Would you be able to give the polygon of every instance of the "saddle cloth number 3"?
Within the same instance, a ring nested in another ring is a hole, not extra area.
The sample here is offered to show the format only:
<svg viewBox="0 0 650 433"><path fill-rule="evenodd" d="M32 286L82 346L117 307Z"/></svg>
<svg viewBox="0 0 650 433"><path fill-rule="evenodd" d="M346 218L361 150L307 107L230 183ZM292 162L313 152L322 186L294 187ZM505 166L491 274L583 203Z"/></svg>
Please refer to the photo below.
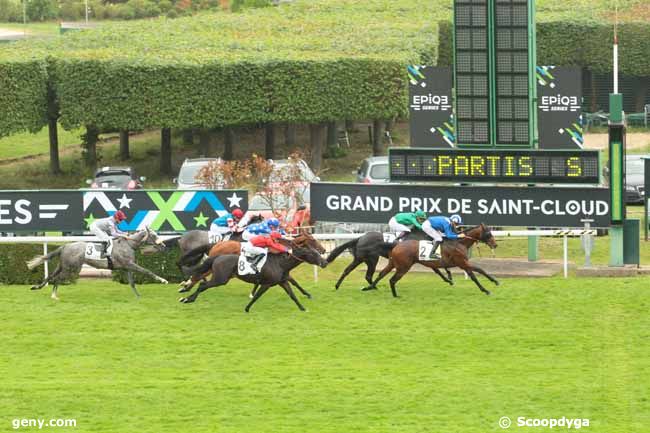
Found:
<svg viewBox="0 0 650 433"><path fill-rule="evenodd" d="M430 257L433 252L433 243L429 241L421 240L419 243L418 249L419 253L419 257L417 257L421 260L431 260Z"/></svg>
<svg viewBox="0 0 650 433"><path fill-rule="evenodd" d="M89 243L86 247L85 254L85 258L87 259L96 260L100 260L102 257L102 250L103 246L94 244L93 243Z"/></svg>

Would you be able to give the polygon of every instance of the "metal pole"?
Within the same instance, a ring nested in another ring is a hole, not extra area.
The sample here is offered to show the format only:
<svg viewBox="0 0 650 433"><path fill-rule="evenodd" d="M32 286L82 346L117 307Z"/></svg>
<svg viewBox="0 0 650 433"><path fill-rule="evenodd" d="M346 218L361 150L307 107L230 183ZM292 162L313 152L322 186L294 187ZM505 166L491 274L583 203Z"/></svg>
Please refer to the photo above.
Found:
<svg viewBox="0 0 650 433"><path fill-rule="evenodd" d="M563 262L564 274L564 278L568 278L568 236L565 234L563 237Z"/></svg>
<svg viewBox="0 0 650 433"><path fill-rule="evenodd" d="M585 233L582 237L583 242L583 246L585 253L585 262L584 267L587 268L591 267L591 253L593 249L593 237L590 233ZM583 219L580 221L584 223L584 228L585 232L590 232L590 224L595 221L592 219Z"/></svg>
<svg viewBox="0 0 650 433"><path fill-rule="evenodd" d="M44 278L47 279L49 275L49 272L48 261L45 261L44 264ZM43 245L43 255L47 255L48 253L48 246L47 242L44 242Z"/></svg>
<svg viewBox="0 0 650 433"><path fill-rule="evenodd" d="M88 0L85 0L85 23L88 24Z"/></svg>
<svg viewBox="0 0 650 433"><path fill-rule="evenodd" d="M318 267L317 265L313 265L313 270L314 282L317 283L318 281Z"/></svg>

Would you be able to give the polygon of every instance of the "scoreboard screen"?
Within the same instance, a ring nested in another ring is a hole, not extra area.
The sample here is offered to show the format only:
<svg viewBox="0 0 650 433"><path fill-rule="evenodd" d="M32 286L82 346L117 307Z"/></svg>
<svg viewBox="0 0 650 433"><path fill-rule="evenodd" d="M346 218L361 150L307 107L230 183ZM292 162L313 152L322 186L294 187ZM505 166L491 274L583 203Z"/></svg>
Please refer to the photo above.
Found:
<svg viewBox="0 0 650 433"><path fill-rule="evenodd" d="M486 150L402 148L390 148L389 154L390 181L433 181L478 182L537 183L576 183L599 184L599 151L569 150Z"/></svg>

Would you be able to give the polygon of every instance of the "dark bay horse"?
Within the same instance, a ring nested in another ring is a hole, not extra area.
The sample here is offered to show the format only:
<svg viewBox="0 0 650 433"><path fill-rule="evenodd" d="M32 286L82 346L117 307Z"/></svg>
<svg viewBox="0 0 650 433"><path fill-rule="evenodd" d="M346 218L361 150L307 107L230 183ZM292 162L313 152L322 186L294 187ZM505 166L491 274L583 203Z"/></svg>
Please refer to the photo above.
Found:
<svg viewBox="0 0 650 433"><path fill-rule="evenodd" d="M288 283L289 272L303 262L323 267L327 264L316 250L308 247L304 248L294 247L292 254L285 253L281 254L269 254L266 262L259 274L245 275L239 275L237 268L239 255L227 255L210 257L194 269L194 274L202 275L210 269L213 276L210 281L201 283L195 292L187 297L180 298L178 302L191 303L195 301L199 294L209 288L224 285L234 277L252 284L259 284L260 288L244 309L247 313L253 304L271 287L275 285L280 285L301 311L305 310L296 297Z"/></svg>
<svg viewBox="0 0 650 433"><path fill-rule="evenodd" d="M367 264L367 270L365 276L366 281L372 286L372 280L380 257L388 258L391 251L398 243L388 243L384 242L383 234L379 232L369 232L357 238L347 242L335 248L327 258L327 262L331 263L342 253L346 250L350 250L354 259L345 269L339 278L334 289L338 290L344 279L357 267L362 263ZM407 240L429 240L429 237L423 232L419 230L414 230L406 235L400 242L401 244ZM443 276L438 269L433 269L446 283L453 284L451 274L447 269L447 277Z"/></svg>
<svg viewBox="0 0 650 433"><path fill-rule="evenodd" d="M376 284L392 270L396 270L390 281L390 285L393 296L397 298L396 284L409 270L415 263L419 263L436 271L440 268L446 268L459 267L465 271L483 293L489 296L490 292L481 285L474 272L482 274L496 285L500 284L497 280L488 274L481 268L470 263L468 257L468 251L476 242L483 242L493 249L497 247L496 242L490 230L483 224L476 227L463 231L466 237L455 240L445 240L441 247L441 260L433 260L419 261L418 256L418 242L411 240L397 243L391 251L388 264L380 273L376 280L363 290L376 289Z"/></svg>
<svg viewBox="0 0 650 433"><path fill-rule="evenodd" d="M299 247L306 247L313 248L321 254L326 252L325 248L305 229L300 229L296 237L291 239L281 239L279 242L288 246L293 245ZM240 255L241 249L241 242L230 240L216 243L212 246L208 252L209 257L232 254ZM197 282L208 277L210 273L210 269L203 275L192 275L190 279L181 283L181 287L179 289L179 293L187 292L192 289ZM305 296L311 300L311 294L301 287L298 282L289 275L287 280ZM255 284L251 292L251 299L254 295L260 284Z"/></svg>

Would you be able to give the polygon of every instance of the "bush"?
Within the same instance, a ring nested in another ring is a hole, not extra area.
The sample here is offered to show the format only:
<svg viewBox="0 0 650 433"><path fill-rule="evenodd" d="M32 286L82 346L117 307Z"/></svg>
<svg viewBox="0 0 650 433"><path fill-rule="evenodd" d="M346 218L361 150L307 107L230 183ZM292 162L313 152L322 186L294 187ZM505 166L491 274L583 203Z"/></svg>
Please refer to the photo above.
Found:
<svg viewBox="0 0 650 433"><path fill-rule="evenodd" d="M59 12L61 20L72 21L78 21L82 19L85 15L84 8L85 6L83 2L76 1L72 0L65 0L60 3L60 8Z"/></svg>
<svg viewBox="0 0 650 433"><path fill-rule="evenodd" d="M136 18L136 12L133 6L129 3L121 4L116 6L116 18L120 19L129 20Z"/></svg>
<svg viewBox="0 0 650 433"><path fill-rule="evenodd" d="M158 6L163 14L168 14L169 11L172 10L173 6L172 2L169 0L161 0L158 4Z"/></svg>
<svg viewBox="0 0 650 433"><path fill-rule="evenodd" d="M30 21L43 21L57 18L59 11L58 4L56 0L31 0L27 3L26 12L28 17Z"/></svg>
<svg viewBox="0 0 650 433"><path fill-rule="evenodd" d="M180 250L177 248L166 252L156 253L149 255L145 255L138 251L136 253L136 263L158 275L172 283L180 283L187 278L181 273L176 264L180 256ZM127 272L122 270L114 270L112 273L112 279L123 284L128 284ZM134 273L135 280L136 284L159 283L146 275L139 273Z"/></svg>
<svg viewBox="0 0 650 433"><path fill-rule="evenodd" d="M44 275L44 269L43 265L36 268L31 271L27 269L26 262L36 256L43 254L43 248L41 244L0 244L0 275L0 284L11 285L32 285L40 283L43 279ZM58 264L58 258L49 261L49 271L52 273ZM51 252L59 246L48 245L48 251ZM69 280L74 281L76 278Z"/></svg>
<svg viewBox="0 0 650 433"><path fill-rule="evenodd" d="M238 12L245 9L252 8L259 8L272 6L271 0L233 0L231 4L231 12Z"/></svg>
<svg viewBox="0 0 650 433"><path fill-rule="evenodd" d="M20 3L14 0L0 0L0 22L18 22L22 20L22 10L20 6Z"/></svg>

